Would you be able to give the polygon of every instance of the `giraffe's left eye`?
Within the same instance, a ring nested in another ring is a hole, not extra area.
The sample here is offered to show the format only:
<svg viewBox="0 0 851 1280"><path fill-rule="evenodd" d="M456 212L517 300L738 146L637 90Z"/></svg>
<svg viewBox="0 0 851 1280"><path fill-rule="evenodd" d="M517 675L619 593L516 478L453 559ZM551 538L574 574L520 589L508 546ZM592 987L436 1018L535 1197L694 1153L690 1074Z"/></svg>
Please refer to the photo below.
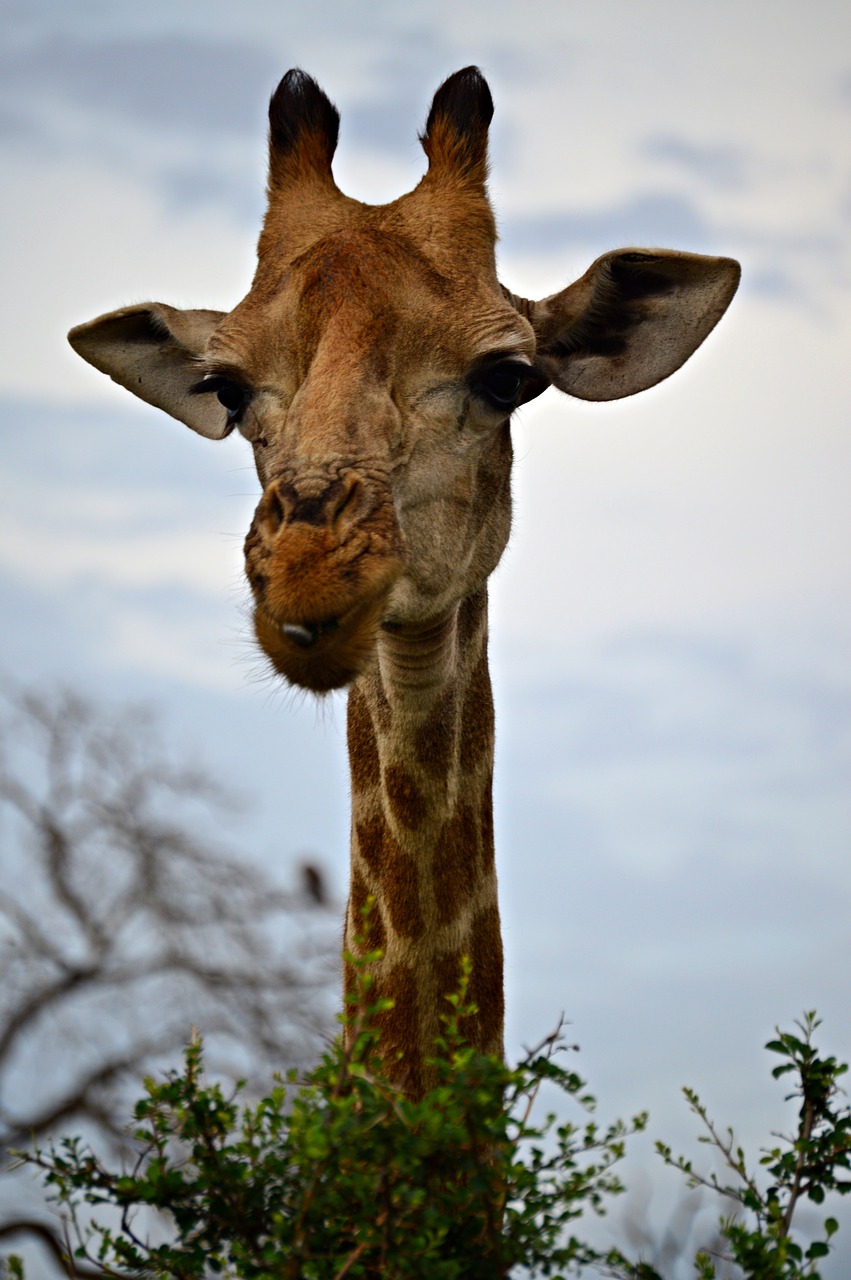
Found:
<svg viewBox="0 0 851 1280"><path fill-rule="evenodd" d="M214 394L227 412L227 422L229 429L238 425L251 398L251 391L242 384L223 375L209 374L190 389L190 394Z"/></svg>
<svg viewBox="0 0 851 1280"><path fill-rule="evenodd" d="M226 382L216 392L218 400L228 412L229 421L235 421L244 409L247 399L246 390L234 383Z"/></svg>

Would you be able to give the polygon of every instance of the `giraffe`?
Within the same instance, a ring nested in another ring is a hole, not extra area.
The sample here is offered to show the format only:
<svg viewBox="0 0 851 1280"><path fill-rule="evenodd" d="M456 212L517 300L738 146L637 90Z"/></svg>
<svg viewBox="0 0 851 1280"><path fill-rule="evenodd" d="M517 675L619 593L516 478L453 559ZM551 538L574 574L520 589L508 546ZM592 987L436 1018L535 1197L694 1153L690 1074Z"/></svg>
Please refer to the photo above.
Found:
<svg viewBox="0 0 851 1280"><path fill-rule="evenodd" d="M253 600L256 640L272 666L286 681L318 694L348 686L347 731L351 781L351 875L343 953L381 952L373 968L374 995L391 1003L378 1017L385 1068L403 1090L417 1097L431 1081L427 1064L464 956L472 963L470 1039L481 1051L503 1052L503 960L494 854L492 791L494 718L487 652L487 585L510 536L511 413L551 386L585 400L610 400L639 392L675 372L714 327L736 291L740 267L732 260L664 250L626 249L605 254L577 281L542 301L525 300L499 283L495 262L496 229L486 187L491 91L475 66L451 75L436 92L421 139L428 169L414 189L386 205L370 206L342 194L332 175L340 115L312 77L295 68L283 78L270 101L268 198L251 289L232 311L180 310L159 301L125 307L72 329L68 339L84 360L210 440L238 431L251 445L262 492L245 543L245 569Z"/></svg>

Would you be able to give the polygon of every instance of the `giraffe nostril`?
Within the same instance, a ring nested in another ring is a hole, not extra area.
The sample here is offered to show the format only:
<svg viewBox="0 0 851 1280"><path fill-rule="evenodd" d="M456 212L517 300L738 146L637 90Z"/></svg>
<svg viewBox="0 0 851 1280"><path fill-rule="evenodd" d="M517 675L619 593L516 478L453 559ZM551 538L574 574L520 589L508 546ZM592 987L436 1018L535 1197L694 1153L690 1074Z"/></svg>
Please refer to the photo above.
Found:
<svg viewBox="0 0 851 1280"><path fill-rule="evenodd" d="M312 647L318 637L319 632L318 628L309 627L296 624L281 624L281 631L282 633L301 647L306 649Z"/></svg>
<svg viewBox="0 0 851 1280"><path fill-rule="evenodd" d="M283 524L285 517L285 513L282 501L276 489L272 488L269 494L267 510L267 518L272 527L273 532L277 532Z"/></svg>
<svg viewBox="0 0 851 1280"><path fill-rule="evenodd" d="M339 623L337 619L330 619L324 622L308 624L282 623L280 627L281 633L303 648L311 648L318 639L332 635L339 629Z"/></svg>
<svg viewBox="0 0 851 1280"><path fill-rule="evenodd" d="M350 476L345 483L343 490L339 495L331 513L331 520L333 524L350 522L352 518L356 518L362 504L360 500L362 496L363 488L361 481L355 476Z"/></svg>

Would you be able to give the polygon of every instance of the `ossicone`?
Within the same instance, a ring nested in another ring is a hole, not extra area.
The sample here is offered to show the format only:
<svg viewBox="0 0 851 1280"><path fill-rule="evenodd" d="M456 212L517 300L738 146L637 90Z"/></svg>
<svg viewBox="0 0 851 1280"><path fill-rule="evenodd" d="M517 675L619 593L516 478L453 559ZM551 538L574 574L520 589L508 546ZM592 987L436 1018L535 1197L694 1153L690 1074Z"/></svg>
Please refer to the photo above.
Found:
<svg viewBox="0 0 851 1280"><path fill-rule="evenodd" d="M471 66L454 73L437 90L430 109L425 130L420 139L429 161L429 175L452 176L467 181L484 183L487 173L487 134L494 110L493 100L487 83L477 67Z"/></svg>
<svg viewBox="0 0 851 1280"><path fill-rule="evenodd" d="M269 107L270 181L273 186L285 178L317 176L330 176L332 161L338 141L340 118L339 112L313 78L301 69L293 68L286 73L271 98Z"/></svg>

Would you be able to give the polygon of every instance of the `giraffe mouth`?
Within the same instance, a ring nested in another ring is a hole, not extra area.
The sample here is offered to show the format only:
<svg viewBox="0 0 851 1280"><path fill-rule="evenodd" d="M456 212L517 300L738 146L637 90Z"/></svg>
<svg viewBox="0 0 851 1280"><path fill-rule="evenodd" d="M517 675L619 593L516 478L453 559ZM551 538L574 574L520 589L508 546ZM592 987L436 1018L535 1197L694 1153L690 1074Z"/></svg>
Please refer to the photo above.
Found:
<svg viewBox="0 0 851 1280"><path fill-rule="evenodd" d="M404 570L399 531L389 499L379 507L380 518L361 519L351 531L302 519L286 522L270 532L268 506L280 489L272 486L259 504L245 543L246 574L254 597L254 627L257 641L276 672L290 683L319 694L345 686L361 674L373 656L379 628L386 614L390 592Z"/></svg>
<svg viewBox="0 0 851 1280"><path fill-rule="evenodd" d="M385 614L392 583L342 612L339 616L295 621L276 616L265 604L257 603L254 612L254 628L258 643L276 671L293 684L315 693L324 693L346 686L360 674L372 659L379 630Z"/></svg>

